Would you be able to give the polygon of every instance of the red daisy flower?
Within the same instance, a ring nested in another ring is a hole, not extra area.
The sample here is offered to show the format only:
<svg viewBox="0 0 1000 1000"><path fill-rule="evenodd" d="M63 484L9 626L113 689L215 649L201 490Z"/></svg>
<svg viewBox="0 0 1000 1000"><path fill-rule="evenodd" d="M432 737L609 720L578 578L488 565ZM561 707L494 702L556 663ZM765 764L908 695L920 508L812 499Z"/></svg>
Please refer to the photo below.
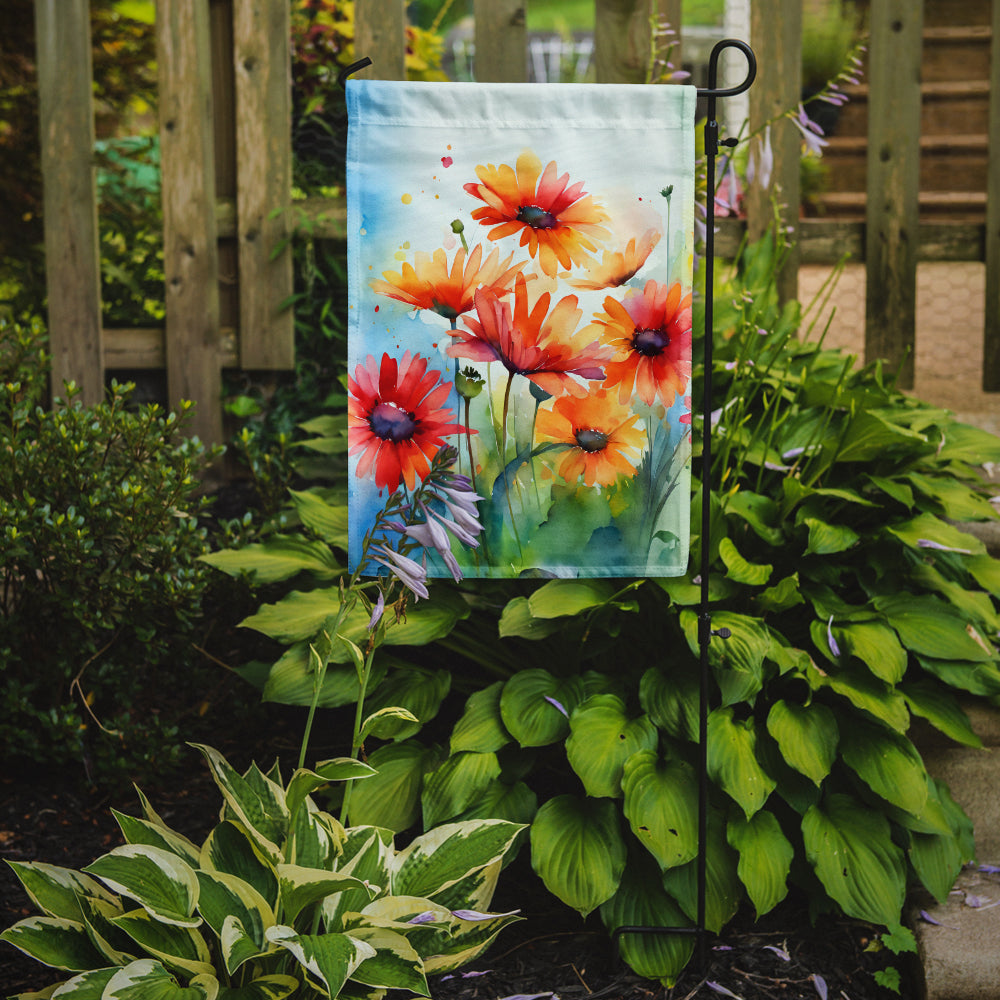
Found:
<svg viewBox="0 0 1000 1000"><path fill-rule="evenodd" d="M407 351L399 361L385 353L379 366L370 354L363 365L357 365L354 378L348 378L349 454L361 453L357 467L358 478L368 478L374 469L376 486L394 491L403 480L409 490L414 489L417 477L423 478L429 472L431 460L445 443L445 436L464 432L466 428L454 421L454 411L442 406L452 389L451 382L439 382L442 373L428 369L428 360Z"/></svg>

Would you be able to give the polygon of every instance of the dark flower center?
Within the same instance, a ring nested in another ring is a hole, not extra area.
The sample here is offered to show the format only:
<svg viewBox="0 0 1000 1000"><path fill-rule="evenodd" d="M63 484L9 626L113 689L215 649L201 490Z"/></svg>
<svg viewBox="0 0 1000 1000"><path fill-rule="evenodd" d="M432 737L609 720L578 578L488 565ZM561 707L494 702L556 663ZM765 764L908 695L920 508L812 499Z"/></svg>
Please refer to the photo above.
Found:
<svg viewBox="0 0 1000 1000"><path fill-rule="evenodd" d="M553 229L559 224L557 217L544 209L533 205L525 205L518 207L517 220L535 229Z"/></svg>
<svg viewBox="0 0 1000 1000"><path fill-rule="evenodd" d="M381 402L376 405L371 412L368 419L369 425L373 433L384 440L398 442L412 438L416 427L416 421L413 415L391 402Z"/></svg>
<svg viewBox="0 0 1000 1000"><path fill-rule="evenodd" d="M574 430L574 435L576 442L581 449L589 453L593 453L601 451L606 448L608 441L608 437L605 433L595 429L588 429L587 428Z"/></svg>
<svg viewBox="0 0 1000 1000"><path fill-rule="evenodd" d="M670 345L670 337L668 332L662 329L643 329L636 328L632 340L634 350L641 355L647 357L654 357L659 355Z"/></svg>

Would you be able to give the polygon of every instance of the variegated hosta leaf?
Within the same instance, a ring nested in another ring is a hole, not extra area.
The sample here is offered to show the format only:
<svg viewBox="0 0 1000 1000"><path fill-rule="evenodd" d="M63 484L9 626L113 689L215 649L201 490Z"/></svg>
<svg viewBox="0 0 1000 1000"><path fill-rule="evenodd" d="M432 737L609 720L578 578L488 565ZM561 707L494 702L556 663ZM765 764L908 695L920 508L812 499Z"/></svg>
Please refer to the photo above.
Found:
<svg viewBox="0 0 1000 1000"><path fill-rule="evenodd" d="M522 826L501 820L479 820L442 825L416 838L394 858L390 890L395 894L422 896L432 898L465 877L500 860L510 848Z"/></svg>
<svg viewBox="0 0 1000 1000"><path fill-rule="evenodd" d="M112 809L113 814L128 844L142 844L159 848L175 854L192 867L197 867L200 849L186 837L160 824L147 820L135 818Z"/></svg>
<svg viewBox="0 0 1000 1000"><path fill-rule="evenodd" d="M279 845L285 838L289 818L283 789L258 771L251 769L247 776L242 776L232 768L220 753L209 746L194 744L206 757L216 783L228 807L239 821L245 826L268 859L276 864L280 857Z"/></svg>
<svg viewBox="0 0 1000 1000"><path fill-rule="evenodd" d="M589 796L620 798L623 767L628 757L640 750L654 750L658 741L658 730L647 715L631 720L626 714L624 701L613 695L593 695L577 707L571 715L570 724L571 733L566 742L566 752L569 763L582 782L586 792Z"/></svg>
<svg viewBox="0 0 1000 1000"><path fill-rule="evenodd" d="M307 799L304 805L295 812L288 841L285 846L286 861L309 868L328 869L336 867L336 860L340 852L345 834L338 820L315 807L311 799Z"/></svg>
<svg viewBox="0 0 1000 1000"><path fill-rule="evenodd" d="M530 832L532 865L550 891L564 902L585 916L615 893L625 867L626 849L620 830L617 806L609 800L561 795L546 801L538 811Z"/></svg>
<svg viewBox="0 0 1000 1000"><path fill-rule="evenodd" d="M564 738L569 730L569 716L584 696L583 682L579 677L560 679L541 668L519 671L505 683L500 700L501 716L504 726L523 747L548 745Z"/></svg>
<svg viewBox="0 0 1000 1000"><path fill-rule="evenodd" d="M451 971L466 965L481 955L490 945L502 929L512 923L522 919L516 911L502 914L478 914L475 919L467 919L463 916L470 911L452 910L454 922L450 933L431 954L425 957L424 967L427 974L439 974Z"/></svg>
<svg viewBox="0 0 1000 1000"><path fill-rule="evenodd" d="M196 927L201 921L195 913L199 891L198 880L192 867L172 852L143 844L126 844L113 850L86 867L85 871L98 877L112 890L138 902L151 916L164 923L185 927Z"/></svg>
<svg viewBox="0 0 1000 1000"><path fill-rule="evenodd" d="M198 907L202 916L218 937L222 940L224 927L228 920L237 920L243 936L249 938L257 954L267 949L263 931L276 922L273 910L264 898L248 883L226 873L198 871L200 894ZM229 961L231 949L227 949L227 970L231 975L247 956L242 957L234 966Z"/></svg>
<svg viewBox="0 0 1000 1000"><path fill-rule="evenodd" d="M690 765L677 760L661 761L655 752L648 750L634 754L625 764L622 783L624 794L624 813L636 837L657 861L662 870L686 863L696 856L698 851L697 782Z"/></svg>
<svg viewBox="0 0 1000 1000"><path fill-rule="evenodd" d="M826 890L848 916L882 925L892 925L899 922L905 891L905 866L901 849L893 843L889 823L881 813L865 806L847 794L831 794L821 803L810 808L803 819L802 827L806 856Z"/></svg>
<svg viewBox="0 0 1000 1000"><path fill-rule="evenodd" d="M489 785L499 777L501 769L495 753L461 752L450 756L434 771L426 775L421 798L424 826L429 828L454 818L478 799Z"/></svg>
<svg viewBox="0 0 1000 1000"><path fill-rule="evenodd" d="M30 997L51 997L57 1000L101 1000L106 986L118 971L120 967L116 966L87 971L71 978L60 985L53 991L51 987L43 993L21 994L11 1000Z"/></svg>
<svg viewBox="0 0 1000 1000"><path fill-rule="evenodd" d="M149 954L159 959L168 967L179 969L189 975L208 974L214 972L208 947L200 933L193 929L159 922L153 918L144 910L138 909L113 918L112 922Z"/></svg>
<svg viewBox="0 0 1000 1000"><path fill-rule="evenodd" d="M439 758L437 752L413 740L382 746L369 756L369 763L379 772L372 778L362 782L352 788L350 804L350 825L369 825L387 828L395 832L401 832L414 824L420 816L420 795L425 772L437 765Z"/></svg>
<svg viewBox="0 0 1000 1000"><path fill-rule="evenodd" d="M195 976L186 988L179 985L175 977L157 961L143 958L116 972L105 988L101 1000L216 1000L219 994L219 982L210 974Z"/></svg>
<svg viewBox="0 0 1000 1000"><path fill-rule="evenodd" d="M342 919L344 914L351 911L361 911L370 901L372 892L386 892L389 884L391 860L393 850L391 832L373 827L352 827L347 832L337 869L341 874L350 875L360 880L367 887L345 890L324 899L322 905L324 925L327 930L343 930Z"/></svg>
<svg viewBox="0 0 1000 1000"><path fill-rule="evenodd" d="M140 957L139 950L134 941L125 934L112 922L124 912L120 902L110 903L103 899L87 896L80 899L85 924L93 944L105 957L105 964L123 966Z"/></svg>
<svg viewBox="0 0 1000 1000"><path fill-rule="evenodd" d="M304 908L333 894L349 889L360 889L370 893L370 898L375 894L359 878L336 871L326 871L285 864L279 864L277 868L279 879L282 909L285 919L294 921Z"/></svg>
<svg viewBox="0 0 1000 1000"><path fill-rule="evenodd" d="M313 770L302 768L296 770L289 782L285 795L286 806L289 814L294 815L306 798L318 789L331 782L371 777L377 773L373 767L353 758L336 758L319 763Z"/></svg>
<svg viewBox="0 0 1000 1000"><path fill-rule="evenodd" d="M294 977L281 974L273 974L260 977L244 985L237 987L223 987L219 994L217 1000L283 1000L293 995L300 985L300 981Z"/></svg>
<svg viewBox="0 0 1000 1000"><path fill-rule="evenodd" d="M452 754L462 751L495 752L510 742L511 738L503 724L500 708L500 696L504 685L502 681L498 681L473 694L468 699L462 716L455 725L451 736L450 749Z"/></svg>
<svg viewBox="0 0 1000 1000"><path fill-rule="evenodd" d="M705 927L717 934L733 916L744 896L744 890L737 874L737 857L726 841L725 822L721 814L714 811L709 813L707 829L706 871ZM684 865L670 869L662 874L663 887L677 902L692 921L697 919L698 901L697 859Z"/></svg>
<svg viewBox="0 0 1000 1000"><path fill-rule="evenodd" d="M787 879L794 854L794 849L783 833L775 816L769 811L761 810L748 820L740 815L730 820L727 829L728 843L740 853L737 872L759 917L768 912L788 894Z"/></svg>
<svg viewBox="0 0 1000 1000"><path fill-rule="evenodd" d="M649 926L654 927L688 927L692 924L674 900L663 889L655 863L638 855L630 859L616 893L600 907L600 915L607 930L612 933L619 927ZM619 937L619 950L622 957L637 974L672 986L692 955L695 937L690 934L670 934L626 933Z"/></svg>
<svg viewBox="0 0 1000 1000"><path fill-rule="evenodd" d="M783 758L792 767L809 778L818 786L829 773L835 759L839 736L839 731L833 712L826 706L815 701L806 706L778 699L772 706L766 722L768 731L778 744Z"/></svg>
<svg viewBox="0 0 1000 1000"><path fill-rule="evenodd" d="M234 876L251 885L273 908L277 905L278 891L277 875L273 866L250 836L243 825L232 821L224 821L216 826L202 846L199 868L206 871L217 871Z"/></svg>
<svg viewBox="0 0 1000 1000"><path fill-rule="evenodd" d="M752 717L740 722L734 719L732 707L713 709L708 720L707 766L710 778L739 804L748 818L761 808L777 784L760 766L756 754L756 734Z"/></svg>
<svg viewBox="0 0 1000 1000"><path fill-rule="evenodd" d="M9 865L36 907L46 915L78 921L83 918L79 897L87 895L113 903L117 900L96 879L75 870L38 862L8 861Z"/></svg>
<svg viewBox="0 0 1000 1000"><path fill-rule="evenodd" d="M917 815L923 810L928 794L927 774L920 755L907 737L859 719L853 719L849 739L844 739L840 754L849 767L878 795L907 812Z"/></svg>
<svg viewBox="0 0 1000 1000"><path fill-rule="evenodd" d="M489 909L496 889L500 873L507 859L506 856L488 865L473 872L434 895L434 900L452 911L464 908L485 911Z"/></svg>
<svg viewBox="0 0 1000 1000"><path fill-rule="evenodd" d="M400 708L408 711L412 719L383 717L380 721L378 732L380 738L400 741L414 736L423 725L435 717L451 687L451 674L447 671L411 667L393 670L383 682L376 687L366 700L366 707L373 712L390 708ZM389 636L397 632L395 627L389 631Z"/></svg>
<svg viewBox="0 0 1000 1000"><path fill-rule="evenodd" d="M331 933L319 935L298 935L290 926L276 925L266 932L269 941L289 951L312 979L326 989L331 997L337 996L347 980L364 961L375 956L375 949L365 942L342 933Z"/></svg>
<svg viewBox="0 0 1000 1000"><path fill-rule="evenodd" d="M0 933L0 941L5 941L42 963L51 967L74 972L105 966L105 960L94 947L82 923L64 918L41 916L33 916L20 921Z"/></svg>
<svg viewBox="0 0 1000 1000"><path fill-rule="evenodd" d="M403 935L385 928L360 926L351 931L352 938L366 942L375 950L375 955L363 961L351 975L350 979L368 986L389 989L403 989L425 997L430 995L421 957Z"/></svg>

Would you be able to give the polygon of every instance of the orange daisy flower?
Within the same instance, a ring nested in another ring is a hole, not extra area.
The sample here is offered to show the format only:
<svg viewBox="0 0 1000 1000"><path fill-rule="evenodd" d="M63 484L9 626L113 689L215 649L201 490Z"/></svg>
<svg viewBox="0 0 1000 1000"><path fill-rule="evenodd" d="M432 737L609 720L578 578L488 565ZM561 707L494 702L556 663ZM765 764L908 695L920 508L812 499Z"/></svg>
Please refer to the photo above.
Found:
<svg viewBox="0 0 1000 1000"><path fill-rule="evenodd" d="M584 269L587 276L567 281L573 287L585 290L596 290L623 285L641 269L660 240L660 233L653 229L649 229L638 239L632 238L622 251L603 251L601 264L594 263Z"/></svg>
<svg viewBox="0 0 1000 1000"><path fill-rule="evenodd" d="M613 354L594 340L586 343L576 328L582 316L576 296L562 297L549 313L550 295L547 291L530 304L525 276L518 274L515 280L513 308L489 289L478 290L475 295L476 319L470 316L462 319L469 330L456 329L449 332L454 342L445 350L448 356L482 362L500 361L511 375L521 374L552 395L568 392L574 395L585 395L587 390L572 377L602 381L605 375L603 366Z"/></svg>
<svg viewBox="0 0 1000 1000"><path fill-rule="evenodd" d="M512 265L513 253L501 261L499 249L494 248L484 262L482 246L478 245L467 255L465 247L459 247L450 269L445 250L440 248L430 255L425 252L416 252L413 265L404 262L401 273L388 271L383 273L384 280L375 280L369 284L375 292L409 304L418 309L431 310L451 321L473 308L474 292L480 287L492 289L498 295L508 291L515 277L527 266L527 261Z"/></svg>
<svg viewBox="0 0 1000 1000"><path fill-rule="evenodd" d="M652 406L657 394L666 407L672 405L676 394L683 392L691 373L691 293L683 294L679 283L668 286L649 280L641 293L630 290L620 302L609 296L604 301L605 312L595 315L595 324L603 328L602 341L616 350L615 358L607 364L606 388L619 387L619 400L624 403L636 392L645 404Z"/></svg>
<svg viewBox="0 0 1000 1000"><path fill-rule="evenodd" d="M430 471L430 462L445 443L445 436L464 432L466 428L453 421L454 411L442 407L453 386L448 382L439 382L440 372L428 369L428 360L407 350L400 361L384 353L380 365L370 354L363 365L358 365L353 378L349 377L348 426L349 454L362 453L357 465L357 477L366 479L374 471L376 485L394 492L404 480L408 489L414 489L417 476L423 478Z"/></svg>
<svg viewBox="0 0 1000 1000"><path fill-rule="evenodd" d="M554 276L560 264L564 269L591 261L587 251L596 251L598 244L609 238L609 232L599 224L610 219L605 210L583 191L583 181L569 186L569 173L557 177L556 161L550 161L543 170L540 159L533 152L525 151L518 157L515 169L506 164L476 167L479 183L468 183L463 186L467 192L485 203L485 207L474 210L471 216L483 226L494 227L487 237L494 241L520 232L520 246L527 246L531 258L537 257L545 275Z"/></svg>
<svg viewBox="0 0 1000 1000"><path fill-rule="evenodd" d="M640 418L631 412L627 405L617 403L606 390L600 389L584 398L560 397L554 401L551 408L540 408L535 419L537 437L570 446L559 462L558 473L566 482L576 482L581 476L587 486L608 486L614 484L619 475L633 476L640 460L644 441L644 431L636 425Z"/></svg>

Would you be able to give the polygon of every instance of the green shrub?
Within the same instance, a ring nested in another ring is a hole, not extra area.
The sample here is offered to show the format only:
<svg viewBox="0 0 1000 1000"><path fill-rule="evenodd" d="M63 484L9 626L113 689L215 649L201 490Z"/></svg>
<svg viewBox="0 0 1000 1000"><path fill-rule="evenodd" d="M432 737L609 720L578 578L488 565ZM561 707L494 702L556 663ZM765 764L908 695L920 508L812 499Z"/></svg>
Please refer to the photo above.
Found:
<svg viewBox="0 0 1000 1000"><path fill-rule="evenodd" d="M38 405L45 392L45 357L40 351L40 326L0 323L0 588L0 670L3 676L0 738L5 758L61 764L82 758L93 774L114 772L146 757L150 766L176 751L176 736L167 714L158 713L158 696L191 661L187 639L197 623L207 574L196 558L207 550L206 533L197 520L204 503L193 498L208 455L204 446L184 433L188 404L176 415L152 406L129 408L130 386L113 384L105 402L83 407L72 384L50 410Z"/></svg>

